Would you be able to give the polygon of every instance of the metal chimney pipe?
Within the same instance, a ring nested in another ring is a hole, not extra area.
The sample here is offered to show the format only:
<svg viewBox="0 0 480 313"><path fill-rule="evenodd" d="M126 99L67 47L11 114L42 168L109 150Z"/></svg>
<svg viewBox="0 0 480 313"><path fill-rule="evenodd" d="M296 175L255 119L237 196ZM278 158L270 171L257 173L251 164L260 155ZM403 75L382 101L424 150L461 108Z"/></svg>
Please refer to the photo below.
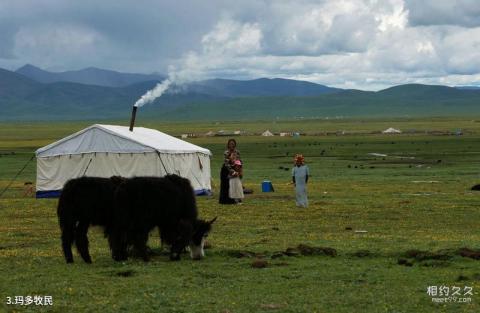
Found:
<svg viewBox="0 0 480 313"><path fill-rule="evenodd" d="M137 108L136 106L133 106L131 118L130 123L130 127L129 129L132 133L134 125L136 116Z"/></svg>

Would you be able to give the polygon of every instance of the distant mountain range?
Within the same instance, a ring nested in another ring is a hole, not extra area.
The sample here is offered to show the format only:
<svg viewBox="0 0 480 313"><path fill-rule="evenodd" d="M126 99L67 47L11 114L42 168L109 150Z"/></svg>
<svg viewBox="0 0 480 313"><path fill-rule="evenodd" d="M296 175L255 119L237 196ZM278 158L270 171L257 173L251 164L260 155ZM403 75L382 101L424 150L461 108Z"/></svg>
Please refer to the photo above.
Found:
<svg viewBox="0 0 480 313"><path fill-rule="evenodd" d="M187 91L192 92L206 94L224 97L244 97L267 96L313 96L338 92L340 89L330 87L305 81L301 81L276 78L272 79L264 78L244 81L221 79L215 79L196 82L187 85Z"/></svg>
<svg viewBox="0 0 480 313"><path fill-rule="evenodd" d="M480 115L480 89L473 86L453 87L413 84L397 86L376 92L356 90L344 90L304 81L260 78L253 80L238 80L216 79L194 82L187 85L177 86L154 102L146 105L139 110L139 117L175 120L211 120L256 119L339 116L352 117L385 116L405 116ZM141 74L123 73L93 68L57 73L45 71L31 65L26 65L14 72L0 69L0 120L35 120L128 119L132 105L140 96L165 78L159 74Z"/></svg>
<svg viewBox="0 0 480 313"><path fill-rule="evenodd" d="M115 71L102 69L91 67L75 71L55 72L46 71L32 65L28 64L14 71L19 74L21 74L38 82L43 83L66 82L112 87L122 87L141 82L148 81L162 80L165 79L165 75L155 74L145 74L123 73Z"/></svg>

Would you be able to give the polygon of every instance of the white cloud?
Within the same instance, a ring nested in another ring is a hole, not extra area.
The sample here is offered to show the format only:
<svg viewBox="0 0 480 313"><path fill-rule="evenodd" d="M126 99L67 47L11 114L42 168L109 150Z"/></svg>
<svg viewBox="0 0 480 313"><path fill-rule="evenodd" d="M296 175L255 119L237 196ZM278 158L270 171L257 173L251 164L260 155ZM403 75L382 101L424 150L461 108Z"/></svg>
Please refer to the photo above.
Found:
<svg viewBox="0 0 480 313"><path fill-rule="evenodd" d="M377 28L383 32L393 29L403 29L407 26L408 18L409 11L404 8L404 4L402 0L393 0L389 2L391 5L390 9L385 12L378 13L375 18L380 22Z"/></svg>
<svg viewBox="0 0 480 313"><path fill-rule="evenodd" d="M295 55L313 55L343 52L353 52L365 50L373 36L377 23L372 15L368 13L368 8L360 1L344 1L322 2L318 4L311 2L300 5L290 2L281 2L272 4L268 9L270 13L262 21L261 26L265 34L265 51L272 54Z"/></svg>
<svg viewBox="0 0 480 313"><path fill-rule="evenodd" d="M381 1L344 1L337 2L324 2L317 4L307 3L303 6L298 7L286 2L275 3L268 7L269 16L254 23L242 23L231 18L218 23L212 31L203 37L204 50L202 54L195 54L197 63L202 65L203 77L214 77L220 75L225 77L250 78L261 76L303 79L345 88L377 89L404 83L435 83L460 81L465 84L464 74L472 74L472 83L478 82L476 74L480 73L478 49L478 30L460 27L409 26L408 20L410 12L401 0ZM254 37L254 49L240 49L249 46L238 39L243 30L252 28L251 24L260 35ZM245 51L254 51L250 55L246 55Z"/></svg>
<svg viewBox="0 0 480 313"><path fill-rule="evenodd" d="M444 37L442 44L442 53L445 63L445 71L454 74L476 74L480 73L480 27L470 29L456 29Z"/></svg>
<svg viewBox="0 0 480 313"><path fill-rule="evenodd" d="M254 55L261 51L261 45L262 33L259 27L258 23L245 23L243 24L229 18L224 18L217 23L212 31L203 36L201 41L203 46L203 52L208 55L223 55L225 54L238 56L243 55Z"/></svg>
<svg viewBox="0 0 480 313"><path fill-rule="evenodd" d="M14 53L17 57L21 58L25 56L32 58L31 62L46 67L54 66L59 59L72 59L80 61L81 58L89 54L95 54L98 46L104 40L100 34L94 30L81 26L66 24L60 25L46 24L22 27L16 32L14 39ZM35 56L31 55L31 51L35 51Z"/></svg>
<svg viewBox="0 0 480 313"><path fill-rule="evenodd" d="M417 52L420 53L424 53L429 55L433 55L435 53L435 49L431 41L426 41L424 42L417 42L416 47Z"/></svg>
<svg viewBox="0 0 480 313"><path fill-rule="evenodd" d="M208 2L187 0L181 2L149 0L143 6L132 3L112 0L72 2L49 0L40 8L35 7L35 2L6 0L0 6L0 64L11 67L29 63L51 68L66 69L95 66L132 71L167 71L179 81L184 81L216 77L231 78L283 77L309 80L333 86L377 89L396 84L412 82L460 84L480 84L480 8L478 1L468 0L449 1L373 0L328 0L254 1L213 0Z"/></svg>
<svg viewBox="0 0 480 313"><path fill-rule="evenodd" d="M480 26L480 6L478 0L457 0L453 1L443 0L406 0L405 3L406 8L410 11L409 24L413 26L444 25L450 25L470 27Z"/></svg>

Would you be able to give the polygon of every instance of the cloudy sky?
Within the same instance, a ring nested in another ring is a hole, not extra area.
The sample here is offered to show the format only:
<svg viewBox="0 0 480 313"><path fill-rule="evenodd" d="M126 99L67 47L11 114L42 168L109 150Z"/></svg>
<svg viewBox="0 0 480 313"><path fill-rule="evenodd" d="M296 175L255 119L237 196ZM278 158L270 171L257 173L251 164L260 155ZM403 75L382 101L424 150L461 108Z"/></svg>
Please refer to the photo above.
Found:
<svg viewBox="0 0 480 313"><path fill-rule="evenodd" d="M280 77L306 80L337 87L376 90L393 85L413 82L450 85L480 85L480 6L478 0L324 0L267 1L235 0L130 1L122 0L0 0L0 67L12 70L28 63L53 71L71 70L92 66L122 71L150 73L155 72L167 73L179 80L188 80L218 77L241 79L264 77Z"/></svg>

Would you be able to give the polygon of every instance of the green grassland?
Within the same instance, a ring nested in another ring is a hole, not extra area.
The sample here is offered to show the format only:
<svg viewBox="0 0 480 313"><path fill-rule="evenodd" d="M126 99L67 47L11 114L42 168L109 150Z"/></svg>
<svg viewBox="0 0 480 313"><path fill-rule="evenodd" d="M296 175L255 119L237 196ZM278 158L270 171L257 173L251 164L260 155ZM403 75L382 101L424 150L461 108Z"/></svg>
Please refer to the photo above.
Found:
<svg viewBox="0 0 480 313"><path fill-rule="evenodd" d="M329 132L346 131L346 135L282 137L237 136L245 167L244 184L255 191L239 206L221 206L215 197L198 197L198 204L202 218L219 217L210 236L205 260L191 261L186 254L180 262L170 262L167 255L160 251L157 232L152 232L149 244L156 254L149 263L134 259L121 263L114 263L100 229L92 228L89 233L93 265L86 265L75 253L75 264L66 265L62 256L55 210L57 200L38 200L24 196L24 181L35 181L35 161L27 162L35 149L81 129L92 122L58 123L0 124L0 190L4 189L15 174L26 164L25 170L0 200L0 311L11 312L410 312L480 312L480 260L460 256L456 252L460 247L480 248L480 193L468 189L480 181L480 123L472 118L404 119L338 120L315 120L242 122L162 123L149 120L141 126L152 127L176 135L188 132L202 133L212 130L242 130L253 133L269 129L273 131ZM293 187L289 183L292 158L295 153L304 153L312 175L309 185L310 208L295 208ZM427 293L427 286L473 286L472 302L435 304ZM212 150L212 171L214 191L218 192L220 168L226 137L200 137L187 140ZM306 255L271 257L277 252L300 244L337 249L337 256ZM55 304L51 307L5 305L6 296L51 295ZM389 127L420 130L415 134L387 135L369 133ZM453 131L457 129L465 131L463 136L434 136L420 131ZM406 257L405 253L413 248L433 253L430 258ZM269 178L275 186L275 193L260 193L260 182ZM266 268L252 268L252 253L269 262ZM399 259L404 259L413 266L397 265ZM384 158L369 153L388 154Z"/></svg>

